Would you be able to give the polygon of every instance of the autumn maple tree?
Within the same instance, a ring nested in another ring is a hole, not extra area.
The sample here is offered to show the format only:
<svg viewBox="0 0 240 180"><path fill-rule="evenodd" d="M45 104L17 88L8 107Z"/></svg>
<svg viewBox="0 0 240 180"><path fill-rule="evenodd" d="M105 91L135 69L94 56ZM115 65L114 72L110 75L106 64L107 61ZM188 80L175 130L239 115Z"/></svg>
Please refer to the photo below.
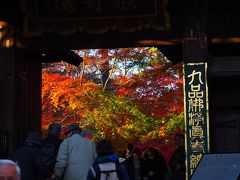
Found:
<svg viewBox="0 0 240 180"><path fill-rule="evenodd" d="M63 126L73 122L79 123L81 127L91 129L96 139L107 137L120 144L127 141L136 142L144 142L158 139L162 137L167 136L183 128L183 103L182 80L182 69L181 65L172 65L157 48L134 48L112 49L80 50L74 51L78 54L83 57L84 60L79 67L72 66L64 62L60 62L53 64L44 64L42 76L42 127L46 129L48 125L53 122L60 122Z"/></svg>

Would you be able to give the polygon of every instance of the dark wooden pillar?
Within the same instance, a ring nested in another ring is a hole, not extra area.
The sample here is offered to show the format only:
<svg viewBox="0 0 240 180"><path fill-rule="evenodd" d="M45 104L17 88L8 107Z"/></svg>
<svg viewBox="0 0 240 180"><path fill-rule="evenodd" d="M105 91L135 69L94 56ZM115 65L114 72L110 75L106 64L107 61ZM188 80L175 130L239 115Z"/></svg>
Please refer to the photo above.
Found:
<svg viewBox="0 0 240 180"><path fill-rule="evenodd" d="M0 141L1 145L0 156L3 157L7 157L11 153L18 147L22 145L27 134L32 131L40 131L41 127L41 63L37 56L33 52L28 52L18 49L15 46L10 48L0 48L0 101Z"/></svg>
<svg viewBox="0 0 240 180"><path fill-rule="evenodd" d="M12 149L12 143L9 142L13 141L13 135L14 131L13 127L14 111L14 81L13 68L14 60L13 62L14 56L14 50L11 48L0 48L0 158L3 157L7 156L8 154L9 149Z"/></svg>
<svg viewBox="0 0 240 180"><path fill-rule="evenodd" d="M184 11L183 19L184 29L183 50L183 55L184 61L185 63L206 62L208 57L207 35L206 25L207 23L207 5L206 0L185 0L184 3L185 10Z"/></svg>
<svg viewBox="0 0 240 180"><path fill-rule="evenodd" d="M186 8L183 22L185 23L184 28L183 52L184 62L187 63L208 62L208 76L209 98L209 115L210 137L210 152L214 153L218 152L239 152L240 148L240 113L239 93L240 85L239 81L240 73L239 56L235 57L236 51L230 44L224 45L218 45L223 48L216 49L216 45L209 50L213 57L209 58L208 55L207 24L207 5L206 0L186 0L184 5ZM225 53L228 57L223 57ZM213 28L212 23L211 26Z"/></svg>
<svg viewBox="0 0 240 180"><path fill-rule="evenodd" d="M27 134L32 131L39 131L40 133L41 127L41 62L38 55L30 51L18 50L16 52L15 65L14 70L15 68L15 74L14 85L15 83L14 92L14 104L15 108L14 113L16 116L14 120L15 122L14 126L15 132L15 136L16 145L21 145L25 138Z"/></svg>

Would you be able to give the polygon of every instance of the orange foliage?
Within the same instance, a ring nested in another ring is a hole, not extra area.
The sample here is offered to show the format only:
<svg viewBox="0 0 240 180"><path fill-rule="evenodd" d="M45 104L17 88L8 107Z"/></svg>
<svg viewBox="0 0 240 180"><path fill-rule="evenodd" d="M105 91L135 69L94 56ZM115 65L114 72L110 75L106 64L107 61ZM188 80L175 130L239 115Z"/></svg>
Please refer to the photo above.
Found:
<svg viewBox="0 0 240 180"><path fill-rule="evenodd" d="M61 122L64 126L64 124L68 124L74 122L79 122L81 117L81 113L86 107L86 103L90 101L94 95L100 90L99 86L92 82L88 82L84 79L76 78L78 79L72 79L69 77L58 74L44 73L42 75L43 82L42 85L42 124L43 128L47 127L51 122Z"/></svg>
<svg viewBox="0 0 240 180"><path fill-rule="evenodd" d="M162 127L167 124L161 120L166 116L173 113L176 114L183 112L182 65L174 66L166 66L163 61L159 56L152 56L159 51L155 48L146 49L140 48L126 48L111 50L107 49L97 50L96 54L92 56L91 50L81 51L86 53L83 57L84 61L79 68L73 68L60 62L57 69L49 67L43 69L42 78L42 127L46 129L51 122L58 122L65 125L73 122L95 130L95 135L99 137L105 137L112 138L115 143L130 141L135 142L143 140L148 141L149 139L159 141L159 138L167 135ZM119 64L124 65L124 70L117 74L111 73L117 69ZM108 60L112 58L112 63ZM128 73L132 69L132 73Z"/></svg>

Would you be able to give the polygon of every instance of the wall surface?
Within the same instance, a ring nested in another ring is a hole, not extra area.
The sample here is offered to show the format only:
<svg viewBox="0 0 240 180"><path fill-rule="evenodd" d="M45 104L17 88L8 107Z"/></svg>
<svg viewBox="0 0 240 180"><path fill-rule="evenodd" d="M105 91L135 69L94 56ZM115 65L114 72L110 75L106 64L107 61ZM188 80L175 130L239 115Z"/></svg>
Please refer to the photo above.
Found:
<svg viewBox="0 0 240 180"><path fill-rule="evenodd" d="M210 120L210 130L211 148L211 152L240 152L240 57L215 57L210 60L209 65L209 86Z"/></svg>

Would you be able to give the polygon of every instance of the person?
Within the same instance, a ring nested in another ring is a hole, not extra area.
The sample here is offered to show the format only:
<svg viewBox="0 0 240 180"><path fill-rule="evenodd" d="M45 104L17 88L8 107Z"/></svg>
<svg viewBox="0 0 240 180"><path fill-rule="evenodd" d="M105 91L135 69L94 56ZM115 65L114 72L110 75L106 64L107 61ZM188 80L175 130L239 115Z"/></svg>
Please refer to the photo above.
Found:
<svg viewBox="0 0 240 180"><path fill-rule="evenodd" d="M133 158L133 154L134 144L132 143L127 143L126 148L123 153L124 154L119 157L120 162L125 164L126 165L125 161L129 159L132 159Z"/></svg>
<svg viewBox="0 0 240 180"><path fill-rule="evenodd" d="M135 180L142 180L143 178L143 159L141 155L141 150L138 148L134 148L132 155L130 156L123 162L127 169L130 179Z"/></svg>
<svg viewBox="0 0 240 180"><path fill-rule="evenodd" d="M133 143L129 143L127 144L126 155L126 159L133 156L134 144Z"/></svg>
<svg viewBox="0 0 240 180"><path fill-rule="evenodd" d="M88 139L92 139L93 137L92 131L89 129L83 129L81 132L81 136Z"/></svg>
<svg viewBox="0 0 240 180"><path fill-rule="evenodd" d="M167 177L168 170L166 161L162 155L159 149L153 146L148 147L144 153L144 158L145 156L143 168L144 170L144 177L147 177L148 180L165 180Z"/></svg>
<svg viewBox="0 0 240 180"><path fill-rule="evenodd" d="M174 138L175 140L176 148L170 158L169 163L170 176L170 180L185 180L186 169L185 160L185 154L184 139L184 135L180 133L177 133Z"/></svg>
<svg viewBox="0 0 240 180"><path fill-rule="evenodd" d="M16 163L9 159L0 159L0 180L7 180L11 179L12 180L20 180L21 174L20 168Z"/></svg>
<svg viewBox="0 0 240 180"><path fill-rule="evenodd" d="M119 161L120 163L124 163L125 159L126 160L125 156L126 158L125 153L123 149L119 149L116 153L116 154L119 158Z"/></svg>
<svg viewBox="0 0 240 180"><path fill-rule="evenodd" d="M46 138L42 141L42 145L40 151L40 157L42 165L40 171L42 180L50 179L53 173L54 168L56 161L56 159L61 142L61 141L59 138L61 131L61 125L58 123L51 123L48 129L48 134Z"/></svg>
<svg viewBox="0 0 240 180"><path fill-rule="evenodd" d="M84 138L80 135L81 131L81 128L76 124L70 124L67 129L66 133L68 137L64 139L60 146L58 153L54 170L54 175L51 177L56 179L75 180L86 180L89 168L90 168L93 163L93 162L96 157L95 144L91 140Z"/></svg>
<svg viewBox="0 0 240 180"><path fill-rule="evenodd" d="M39 180L40 178L39 170L41 166L41 163L39 157L39 153L41 145L41 138L40 133L36 132L32 132L30 133L29 133L25 141L25 145L16 150L13 155L10 155L11 159L16 162L17 162L21 170L21 180L31 180L29 179Z"/></svg>
<svg viewBox="0 0 240 180"><path fill-rule="evenodd" d="M104 140L99 141L96 146L97 157L93 164L89 170L87 178L87 180L97 180L101 179L116 180L129 180L129 176L128 175L127 170L123 164L119 163L118 157L115 153L113 145L111 141L107 139L102 139Z"/></svg>

